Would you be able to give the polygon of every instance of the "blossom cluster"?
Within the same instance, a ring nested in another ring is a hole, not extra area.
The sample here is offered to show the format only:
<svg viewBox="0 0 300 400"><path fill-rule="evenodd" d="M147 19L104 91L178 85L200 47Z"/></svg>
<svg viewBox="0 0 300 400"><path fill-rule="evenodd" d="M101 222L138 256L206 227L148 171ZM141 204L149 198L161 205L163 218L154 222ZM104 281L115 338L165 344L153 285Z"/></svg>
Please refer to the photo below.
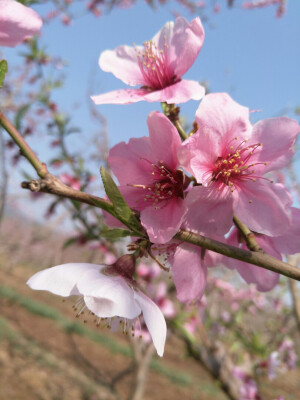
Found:
<svg viewBox="0 0 300 400"><path fill-rule="evenodd" d="M233 222L236 217L250 229L263 249L280 260L283 254L292 254L300 251L300 210L292 207L292 197L283 184L275 182L272 173L288 165L294 153L293 147L300 129L297 120L284 117L262 120L253 125L250 120L250 110L232 99L227 93L212 93L205 95L205 88L197 81L182 78L195 61L203 45L205 33L199 16L190 22L179 16L174 22L168 22L153 38L142 45L132 47L124 45L112 50L103 51L99 59L99 65L103 71L112 73L130 87L91 97L96 104L127 104L143 101L163 103L163 112L154 111L150 113L147 120L149 135L117 144L109 152L108 163L119 184L119 190L126 202L139 218L140 224L146 233L153 251L164 255L170 265L179 300L186 303L200 301L205 289L208 269L221 263L231 269L236 269L247 283L255 283L259 291L268 291L278 283L278 274L267 270L211 253L193 245L178 241L173 238L181 228L241 247L247 246ZM121 257L110 266L89 264L65 264L36 274L28 283L33 289L49 290L62 296L82 295L82 309L86 307L98 318L105 318L109 326L113 326L112 317L123 320L124 331L129 332L142 312L158 353L162 356L166 333L164 317L158 306L140 290L135 279L135 261L140 254L125 259ZM18 22L0 16L0 44L13 46L40 30L39 18L33 20L29 32L15 29ZM187 135L181 127L176 105L190 100L201 101L197 108L192 131ZM10 26L21 35L14 39L12 34L6 38L2 31L10 31ZM17 7L14 1L0 0L4 7ZM78 188L79 183L71 180L65 174L64 181ZM120 226L120 222L107 217L107 224ZM26 12L21 8L20 15Z"/></svg>

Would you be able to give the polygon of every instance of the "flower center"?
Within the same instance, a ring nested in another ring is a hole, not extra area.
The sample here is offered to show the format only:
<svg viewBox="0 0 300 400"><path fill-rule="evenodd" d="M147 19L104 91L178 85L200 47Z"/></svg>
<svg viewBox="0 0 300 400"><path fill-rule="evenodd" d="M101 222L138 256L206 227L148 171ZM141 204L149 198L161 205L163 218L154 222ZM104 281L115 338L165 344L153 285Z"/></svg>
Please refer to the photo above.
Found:
<svg viewBox="0 0 300 400"><path fill-rule="evenodd" d="M251 180L255 183L257 179L264 179L273 182L268 179L261 176L255 175L255 166L260 165L267 165L267 162L251 162L251 158L256 151L261 148L262 144L260 143L249 145L247 145L247 140L243 140L238 146L231 145L229 148L229 152L225 156L219 157L216 160L211 180L221 182L230 187L232 192L233 191L237 183L242 180ZM237 136L234 140L238 140Z"/></svg>
<svg viewBox="0 0 300 400"><path fill-rule="evenodd" d="M168 46L165 42L162 50L158 49L151 39L150 41L144 42L142 51L137 50L137 57L139 66L142 74L145 80L146 85L145 86L153 90L161 89L168 86L173 85L176 81L176 77L172 69L170 68L168 60L168 51L167 53Z"/></svg>
<svg viewBox="0 0 300 400"><path fill-rule="evenodd" d="M163 161L160 161L156 164L151 164L152 168L151 176L153 176L153 180L151 184L147 185L131 185L134 187L144 190L145 194L143 198L145 202L152 204L157 210L165 206L167 201L176 197L184 198L184 191L189 184L189 180L181 170L173 170L165 165Z"/></svg>

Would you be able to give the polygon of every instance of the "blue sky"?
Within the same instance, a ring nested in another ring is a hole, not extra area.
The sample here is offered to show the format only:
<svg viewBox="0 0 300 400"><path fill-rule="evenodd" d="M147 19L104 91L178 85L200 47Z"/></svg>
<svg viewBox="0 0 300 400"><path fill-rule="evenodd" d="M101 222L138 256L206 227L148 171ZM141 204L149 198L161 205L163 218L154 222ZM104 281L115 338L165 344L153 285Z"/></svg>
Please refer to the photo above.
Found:
<svg viewBox="0 0 300 400"><path fill-rule="evenodd" d="M276 115L286 108L292 109L299 104L300 80L299 74L300 56L299 46L300 32L299 18L300 14L300 1L290 1L287 14L279 20L274 17L274 8L270 7L260 10L247 11L242 9L228 10L224 8L219 14L211 17L215 28L205 25L206 37L203 48L193 66L186 75L187 78L208 81L211 92L229 92L235 100L254 109L262 109L262 112L253 116L260 119ZM127 10L117 9L99 19L88 16L76 19L71 27L62 26L59 21L44 28L42 40L47 44L51 53L62 55L70 64L63 69L67 77L66 86L57 95L57 100L67 107L78 101L89 102L87 94L98 94L126 86L111 74L101 71L98 65L98 57L103 50L112 49L121 44L141 44L144 40L149 39L172 17L168 7L161 7L155 12L142 2ZM141 103L125 106L116 106L110 105L98 106L108 120L111 144L124 140L132 136L141 136L147 134L146 119L149 112L155 109L160 110L160 105L156 103ZM182 107L184 113L192 120L198 104L192 101ZM86 103L78 115L78 121L88 123L89 118Z"/></svg>
<svg viewBox="0 0 300 400"><path fill-rule="evenodd" d="M287 108L287 116L296 117L292 110L300 104L300 79L299 75L300 57L299 45L300 33L300 1L292 0L288 3L286 16L276 20L274 7L249 11L238 8L228 10L225 6L218 15L213 15L209 24L204 24L206 35L204 45L195 63L184 77L208 82L210 90L214 92L228 92L236 101L253 109L261 109L263 112L252 114L255 120L276 116ZM89 132L96 129L91 122L88 110L89 95L102 93L126 86L111 74L101 71L97 64L100 53L106 49L112 49L122 44L140 44L149 39L169 20L174 19L170 11L175 6L172 1L154 11L142 1L129 9L116 9L98 19L89 14L75 19L72 25L67 27L57 20L43 27L41 40L51 54L63 57L68 63L63 69L66 79L64 87L55 92L55 100L61 105L63 110L70 111L74 104L82 104L73 115L75 124L83 129L84 135L73 136L74 145L80 147L89 142ZM125 106L109 105L97 106L107 119L111 145L136 137L147 135L146 119L149 112L160 109L160 103L140 103ZM182 113L192 122L199 102L192 101L182 106ZM20 48L5 49L4 56L10 61L15 62ZM35 8L42 16L47 12L48 6L36 6ZM39 144L41 157L46 156L47 148ZM184 16L189 20L193 17L183 12Z"/></svg>

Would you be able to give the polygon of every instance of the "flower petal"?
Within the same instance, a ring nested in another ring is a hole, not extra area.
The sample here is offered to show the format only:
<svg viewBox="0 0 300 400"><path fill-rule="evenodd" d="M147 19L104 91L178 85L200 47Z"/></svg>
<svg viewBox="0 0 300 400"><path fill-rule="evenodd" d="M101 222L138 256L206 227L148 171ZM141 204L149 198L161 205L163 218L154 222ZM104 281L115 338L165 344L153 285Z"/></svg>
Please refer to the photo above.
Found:
<svg viewBox="0 0 300 400"><path fill-rule="evenodd" d="M86 303L89 309L99 317L109 317L118 316L123 318L132 319L137 317L141 312L140 308L134 300L133 290L121 276L114 276L104 275L98 267L98 271L94 269L87 272L80 280L77 285L80 292L82 294L86 297ZM102 300L104 300L104 306L100 305ZM101 312L105 312L107 314L101 314Z"/></svg>
<svg viewBox="0 0 300 400"><path fill-rule="evenodd" d="M291 211L290 207L292 202L290 194L287 191L281 184L274 184L257 180L256 182L248 181L242 185L237 186L233 193L234 203L234 211L244 224L245 224L253 231L271 236L276 236L280 235L288 229L291 223Z"/></svg>
<svg viewBox="0 0 300 400"><path fill-rule="evenodd" d="M145 100L145 96L150 92L144 89L121 89L102 94L96 95L91 96L91 98L95 104L99 105L104 104L128 104L135 103L140 101Z"/></svg>
<svg viewBox="0 0 300 400"><path fill-rule="evenodd" d="M184 17L177 17L175 23L171 22L167 22L161 30L153 37L153 41L161 51L167 49L169 67L174 71L174 75L178 78L181 78L187 70L191 67L199 53L203 44L204 38L204 30L199 17L196 18L189 23Z"/></svg>
<svg viewBox="0 0 300 400"><path fill-rule="evenodd" d="M181 146L181 140L176 128L171 122L164 114L157 112L153 112L149 114L147 121L149 132L149 138L152 150L153 155L157 161L163 161L171 170L176 169L178 165L178 161L177 154L178 150Z"/></svg>
<svg viewBox="0 0 300 400"><path fill-rule="evenodd" d="M0 45L3 46L14 47L22 42L26 39L31 37L39 33L42 26L42 20L38 14L33 10L23 5L16 1L8 0L0 0Z"/></svg>
<svg viewBox="0 0 300 400"><path fill-rule="evenodd" d="M189 138L185 140L182 147L179 151L178 157L182 166L190 173L194 175L199 183L207 185L211 179L213 170L215 169L215 163L219 157L226 158L235 136L241 139L245 139L249 137L251 130L251 125L249 121L249 112L248 108L244 107L233 101L229 95L225 93L207 94L201 102L196 112L196 121L198 125L198 131Z"/></svg>
<svg viewBox="0 0 300 400"><path fill-rule="evenodd" d="M239 139L246 139L249 137L251 130L251 125L249 121L249 109L237 103L226 93L213 93L205 96L199 106L196 112L196 121L199 127L198 131L211 136L214 140L220 156L227 156L227 152L234 138L239 136ZM223 154L225 150L226 154Z"/></svg>
<svg viewBox="0 0 300 400"><path fill-rule="evenodd" d="M199 100L203 98L205 94L205 89L199 82L191 80L180 80L180 81L172 85L166 87L159 90L151 91L144 94L144 100L151 102L165 102L169 104L182 103L186 102L190 100Z"/></svg>
<svg viewBox="0 0 300 400"><path fill-rule="evenodd" d="M253 134L251 139L251 143L262 143L262 148L260 152L254 153L251 159L251 162L267 162L267 166L264 166L264 173L284 167L289 163L294 153L293 146L300 130L300 127L298 123L295 119L284 117L272 118L260 121L253 126Z"/></svg>
<svg viewBox="0 0 300 400"><path fill-rule="evenodd" d="M179 198L172 198L174 199L167 200L166 204L160 208L155 208L154 206L150 206L141 211L141 221L142 225L146 230L148 235L151 242L156 243L166 243L171 240L173 236L177 233L182 223L186 210L187 210L183 199Z"/></svg>
<svg viewBox="0 0 300 400"><path fill-rule="evenodd" d="M249 284L253 283L256 284L258 290L264 292L271 290L276 286L279 280L279 274L257 266L240 261L235 259L224 257L223 261L225 265L231 269L236 269L244 280ZM255 237L261 247L269 254L281 260L281 254L276 250L271 241L269 237L263 236ZM244 243L242 246L238 244L237 235L237 230L235 229L231 234L228 240L229 244L247 249L247 247Z"/></svg>
<svg viewBox="0 0 300 400"><path fill-rule="evenodd" d="M80 293L77 286L79 280L89 271L94 270L99 271L99 269L104 267L99 265L94 264L80 263L68 263L70 264L65 264L46 269L37 273L30 278L27 283L31 289L40 290L46 290L58 295L65 297L73 295L79 295Z"/></svg>
<svg viewBox="0 0 300 400"><path fill-rule="evenodd" d="M201 248L199 248L190 244L182 244L177 247L173 256L168 259L171 265L173 278L176 287L178 300L185 303L189 303L195 300L200 300L204 292L206 285L207 273L207 269L201 258Z"/></svg>
<svg viewBox="0 0 300 400"><path fill-rule="evenodd" d="M154 159L149 139L148 137L143 137L141 138L133 138L129 140L128 145L124 142L119 143L112 148L109 153L108 160L109 165L121 185L134 184L148 184L151 180L152 167L151 163Z"/></svg>
<svg viewBox="0 0 300 400"><path fill-rule="evenodd" d="M184 220L184 225L185 229L196 231L205 235L223 235L227 233L232 225L233 211L233 206L232 197L230 196L231 192L223 188L223 192L216 189L214 185L210 186L211 187L195 186L189 191L186 200L186 204L188 211Z"/></svg>
<svg viewBox="0 0 300 400"><path fill-rule="evenodd" d="M143 48L141 47L136 47L136 48L124 45L118 47L114 50L107 50L101 53L99 60L99 65L102 70L106 72L111 72L116 77L121 80L125 83L131 86L144 85L145 81L142 74L138 63L137 52Z"/></svg>
<svg viewBox="0 0 300 400"><path fill-rule="evenodd" d="M287 231L287 232L280 236L272 238L274 245L279 252L283 254L294 254L300 252L300 210L292 207L291 210L292 214L291 221L291 227Z"/></svg>
<svg viewBox="0 0 300 400"><path fill-rule="evenodd" d="M155 347L159 356L161 357L163 356L166 337L167 331L166 323L163 315L161 311L157 305L153 301L140 291L134 291L134 297L136 301L139 305L142 310L144 319L147 327L151 336Z"/></svg>

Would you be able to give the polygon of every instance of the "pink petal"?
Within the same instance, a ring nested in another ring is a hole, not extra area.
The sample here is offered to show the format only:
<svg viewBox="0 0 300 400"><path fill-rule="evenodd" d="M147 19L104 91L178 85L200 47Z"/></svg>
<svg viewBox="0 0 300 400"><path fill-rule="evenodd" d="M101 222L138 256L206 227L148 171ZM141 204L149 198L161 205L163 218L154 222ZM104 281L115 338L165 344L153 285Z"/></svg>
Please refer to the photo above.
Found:
<svg viewBox="0 0 300 400"><path fill-rule="evenodd" d="M92 271L94 270L99 271L99 269L104 267L95 264L79 263L68 263L70 264L65 264L46 269L37 273L30 278L27 283L31 289L40 290L46 290L58 295L65 297L73 295L79 295L80 293L77 286L78 282L88 271Z"/></svg>
<svg viewBox="0 0 300 400"><path fill-rule="evenodd" d="M216 141L213 136L209 135L209 131L202 132L198 131L182 143L182 147L178 150L178 158L182 167L196 178L197 182L207 185L211 179L216 160L219 156L221 150L218 150L218 146L216 146Z"/></svg>
<svg viewBox="0 0 300 400"><path fill-rule="evenodd" d="M164 114L157 112L153 112L149 114L147 121L149 132L149 137L153 155L157 161L163 161L167 166L173 170L177 168L178 164L178 160L177 155L178 150L181 146L181 140L176 128Z"/></svg>
<svg viewBox="0 0 300 400"><path fill-rule="evenodd" d="M108 160L109 165L121 185L134 184L148 184L151 178L152 167L150 162L153 162L154 158L148 137L143 137L141 138L133 138L129 140L128 145L124 142L119 143L112 148L109 153Z"/></svg>
<svg viewBox="0 0 300 400"><path fill-rule="evenodd" d="M271 290L276 286L279 280L279 274L273 272L260 267L237 260L225 257L224 258L224 264L232 269L236 269L246 282L250 284L252 283L256 284L258 290L263 292ZM256 238L260 246L269 254L281 260L281 256L272 244L270 238L263 236ZM238 245L237 236L237 230L235 229L230 236L227 243L247 249L246 245L240 246Z"/></svg>
<svg viewBox="0 0 300 400"><path fill-rule="evenodd" d="M300 127L297 121L293 119L285 117L281 117L279 118L273 118L264 120L257 123L253 126L253 134L251 139L251 143L262 143L262 148L260 152L254 153L251 159L251 162L266 162L269 164L263 168L264 173L284 167L289 163L294 153L293 146L300 130Z"/></svg>
<svg viewBox="0 0 300 400"><path fill-rule="evenodd" d="M291 197L282 184L274 184L258 180L256 182L248 181L241 185L237 186L233 193L234 203L234 211L244 224L245 224L253 231L271 236L279 236L289 228L291 221L291 212L290 207L292 202Z"/></svg>
<svg viewBox="0 0 300 400"><path fill-rule="evenodd" d="M294 254L300 252L300 210L292 207L291 209L292 213L291 220L291 228L282 235L277 237L273 237L272 240L274 245L279 252L285 254Z"/></svg>
<svg viewBox="0 0 300 400"><path fill-rule="evenodd" d="M199 100L203 98L205 94L205 87L201 86L199 82L191 80L180 80L180 81L172 85L166 87L162 89L148 92L144 94L144 100L150 102L165 102L169 104L182 103L186 102L190 100Z"/></svg>
<svg viewBox="0 0 300 400"><path fill-rule="evenodd" d="M107 226L115 228L118 228L127 229L125 225L118 220L118 219L114 217L110 214L104 211L103 212L104 222Z"/></svg>
<svg viewBox="0 0 300 400"><path fill-rule="evenodd" d="M163 315L161 311L157 305L153 301L140 291L134 291L134 297L136 301L142 310L144 319L147 327L151 336L155 347L159 356L161 357L163 356L166 337L167 329L165 320Z"/></svg>
<svg viewBox="0 0 300 400"><path fill-rule="evenodd" d="M205 96L200 104L196 113L196 121L198 125L200 133L211 136L214 140L219 156L226 156L233 139L238 136L241 139L246 139L249 137L251 130L251 125L249 121L249 109L237 103L226 93L213 93ZM226 155L222 153L226 152Z"/></svg>
<svg viewBox="0 0 300 400"><path fill-rule="evenodd" d="M13 0L0 0L0 45L3 46L13 47L21 43L26 39L31 37L39 33L42 26L42 20L38 14L33 10Z"/></svg>
<svg viewBox="0 0 300 400"><path fill-rule="evenodd" d="M98 265L98 270L93 269L89 271L82 277L78 283L78 289L85 297L85 302L89 309L99 317L109 317L118 316L123 318L132 319L137 317L141 312L140 307L135 303L133 290L121 276L107 276L100 272L101 270ZM102 299L104 301L101 305ZM100 314L104 312L107 314Z"/></svg>
<svg viewBox="0 0 300 400"><path fill-rule="evenodd" d="M121 89L98 95L91 96L91 98L94 102L94 103L98 105L103 104L129 104L134 103L145 100L145 97L149 91L142 89Z"/></svg>
<svg viewBox="0 0 300 400"><path fill-rule="evenodd" d="M224 194L224 191L218 191L214 185L210 187L196 186L189 191L186 200L186 204L188 211L184 220L184 225L185 229L196 231L205 235L223 235L228 232L232 225L233 211L233 205L231 196L227 194Z"/></svg>
<svg viewBox="0 0 300 400"><path fill-rule="evenodd" d="M173 236L177 233L181 225L186 211L186 207L184 201L179 198L174 198L167 201L164 206L160 206L162 207L157 209L153 206L150 206L141 211L141 221L142 225L146 230L148 235L151 242L156 243L166 243L171 240Z"/></svg>
<svg viewBox="0 0 300 400"><path fill-rule="evenodd" d="M154 36L153 41L157 45L160 50L164 50L167 45L169 67L174 71L174 75L178 78L182 77L187 70L191 67L199 53L203 44L204 38L204 30L199 17L196 18L189 23L182 16L175 19L175 24L171 22L167 22L161 30Z"/></svg>
<svg viewBox="0 0 300 400"><path fill-rule="evenodd" d="M99 60L99 65L102 70L106 72L111 72L116 77L121 80L125 83L131 86L144 85L145 81L141 72L138 62L137 51L143 49L140 46L136 48L124 45L126 46L120 46L113 50L107 50L101 53Z"/></svg>
<svg viewBox="0 0 300 400"><path fill-rule="evenodd" d="M233 101L229 95L225 93L207 94L201 102L196 113L196 121L199 127L198 131L184 142L183 146L178 155L181 164L187 171L195 176L198 182L207 185L211 179L211 175L218 157L227 157L228 152L234 138L238 136L241 140L248 138L251 131L251 125L249 121L249 112L248 108L244 107Z"/></svg>
<svg viewBox="0 0 300 400"><path fill-rule="evenodd" d="M195 300L200 300L204 292L206 284L207 269L201 259L201 249L189 244L183 244L178 246L173 257L170 261L172 269L172 273L177 292L177 298L182 302L189 303Z"/></svg>

